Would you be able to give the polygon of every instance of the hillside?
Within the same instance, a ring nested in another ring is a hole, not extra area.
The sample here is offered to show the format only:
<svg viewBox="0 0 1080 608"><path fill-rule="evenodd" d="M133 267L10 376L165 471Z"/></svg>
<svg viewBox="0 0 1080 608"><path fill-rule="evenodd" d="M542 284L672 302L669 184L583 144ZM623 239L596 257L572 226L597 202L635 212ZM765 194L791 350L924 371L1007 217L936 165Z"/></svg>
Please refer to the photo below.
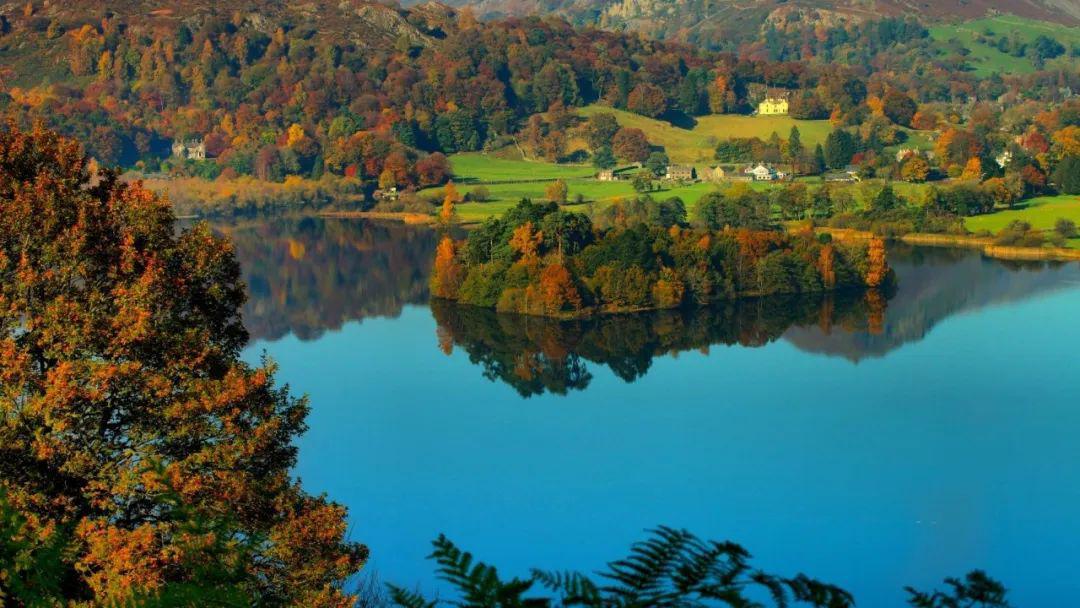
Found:
<svg viewBox="0 0 1080 608"><path fill-rule="evenodd" d="M471 7L482 18L557 13L578 24L594 24L611 29L633 29L657 37L681 40L717 48L729 48L757 37L766 24L782 29L821 25L830 26L853 24L883 17L913 17L928 25L967 20L1002 14L1072 26L1080 25L1080 0L946 0L939 2L919 2L912 0L452 0L451 4Z"/></svg>
<svg viewBox="0 0 1080 608"><path fill-rule="evenodd" d="M249 32L249 38L272 35L280 28L297 32L316 46L351 45L362 48L391 48L402 39L415 46L428 46L452 23L454 12L447 6L434 2L422 2L405 9L393 5L361 0L311 0L304 2L241 0L225 3L208 0L128 0L64 2L34 0L27 2L0 2L0 30L10 30L13 35L0 37L0 50L13 74L7 74L8 85L30 85L45 81L57 81L65 78L66 44L56 44L87 25L98 28L108 21L122 23L124 28L148 35L156 32L195 31L205 28Z"/></svg>

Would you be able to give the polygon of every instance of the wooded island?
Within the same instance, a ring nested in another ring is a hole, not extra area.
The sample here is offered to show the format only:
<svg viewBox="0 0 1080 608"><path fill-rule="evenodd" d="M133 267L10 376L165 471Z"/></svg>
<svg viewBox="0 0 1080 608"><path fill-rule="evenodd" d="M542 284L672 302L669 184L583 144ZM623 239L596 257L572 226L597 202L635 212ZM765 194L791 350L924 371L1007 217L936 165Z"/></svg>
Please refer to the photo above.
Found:
<svg viewBox="0 0 1080 608"><path fill-rule="evenodd" d="M702 305L744 297L882 287L893 279L886 260L884 241L876 238L864 243L839 243L809 232L790 233L770 229L689 227L682 202L676 199L643 205L617 203L594 221L584 214L565 211L553 203L539 204L524 200L500 218L487 221L461 241L445 236L438 247L430 285L434 296L506 312L562 317L676 308L685 305Z"/></svg>

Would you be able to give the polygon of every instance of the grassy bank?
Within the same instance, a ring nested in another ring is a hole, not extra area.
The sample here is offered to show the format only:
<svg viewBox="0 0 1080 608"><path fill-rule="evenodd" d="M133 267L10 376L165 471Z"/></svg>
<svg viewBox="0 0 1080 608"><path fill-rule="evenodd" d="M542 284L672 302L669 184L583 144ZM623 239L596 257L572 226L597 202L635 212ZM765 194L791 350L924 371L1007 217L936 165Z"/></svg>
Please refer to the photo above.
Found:
<svg viewBox="0 0 1080 608"><path fill-rule="evenodd" d="M1031 199L1011 210L1005 210L990 214L969 218L965 222L966 227L973 232L989 231L997 232L1013 221L1025 221L1031 224L1033 228L1044 230L1052 229L1056 221L1062 218L1069 219L1080 224L1080 197L1073 195L1058 195Z"/></svg>

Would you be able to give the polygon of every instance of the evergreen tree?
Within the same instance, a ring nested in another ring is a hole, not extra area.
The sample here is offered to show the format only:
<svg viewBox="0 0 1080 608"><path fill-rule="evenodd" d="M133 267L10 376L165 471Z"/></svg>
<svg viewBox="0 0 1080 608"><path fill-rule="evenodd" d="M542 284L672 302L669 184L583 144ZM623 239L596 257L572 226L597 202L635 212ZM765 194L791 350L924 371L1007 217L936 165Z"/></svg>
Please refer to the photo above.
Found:
<svg viewBox="0 0 1080 608"><path fill-rule="evenodd" d="M839 128L828 135L824 148L824 156L827 166L831 169L841 169L848 165L857 151L857 143L853 135L847 131Z"/></svg>
<svg viewBox="0 0 1080 608"><path fill-rule="evenodd" d="M823 147L820 143L815 146L812 163L812 173L819 174L824 172L827 164Z"/></svg>
<svg viewBox="0 0 1080 608"><path fill-rule="evenodd" d="M797 126L793 126L790 132L788 142L788 160L793 163L798 163L802 158L805 150L801 140L801 136Z"/></svg>
<svg viewBox="0 0 1080 608"><path fill-rule="evenodd" d="M1065 194L1080 194L1080 157L1070 155L1065 157L1058 165L1055 170L1053 175L1055 183L1060 191Z"/></svg>

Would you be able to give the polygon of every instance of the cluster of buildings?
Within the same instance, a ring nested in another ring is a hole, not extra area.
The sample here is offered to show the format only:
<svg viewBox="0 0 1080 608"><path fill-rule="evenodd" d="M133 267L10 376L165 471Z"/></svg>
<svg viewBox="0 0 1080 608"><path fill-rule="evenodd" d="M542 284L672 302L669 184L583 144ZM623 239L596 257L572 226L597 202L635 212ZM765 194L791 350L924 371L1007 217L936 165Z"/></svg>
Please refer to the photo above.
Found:
<svg viewBox="0 0 1080 608"><path fill-rule="evenodd" d="M706 178L712 181L758 181L762 182L781 181L791 178L791 174L771 164L763 163L756 163L739 168L733 165L719 165L706 171Z"/></svg>
<svg viewBox="0 0 1080 608"><path fill-rule="evenodd" d="M765 163L758 163L743 166L727 165L720 165L706 169L700 174L693 165L677 164L671 164L665 170L663 179L668 181L683 182L695 182L701 179L717 182L729 181L762 182L783 181L791 178L792 174L771 164ZM606 169L598 172L596 176L599 181L619 181L623 176L618 172L612 169Z"/></svg>

